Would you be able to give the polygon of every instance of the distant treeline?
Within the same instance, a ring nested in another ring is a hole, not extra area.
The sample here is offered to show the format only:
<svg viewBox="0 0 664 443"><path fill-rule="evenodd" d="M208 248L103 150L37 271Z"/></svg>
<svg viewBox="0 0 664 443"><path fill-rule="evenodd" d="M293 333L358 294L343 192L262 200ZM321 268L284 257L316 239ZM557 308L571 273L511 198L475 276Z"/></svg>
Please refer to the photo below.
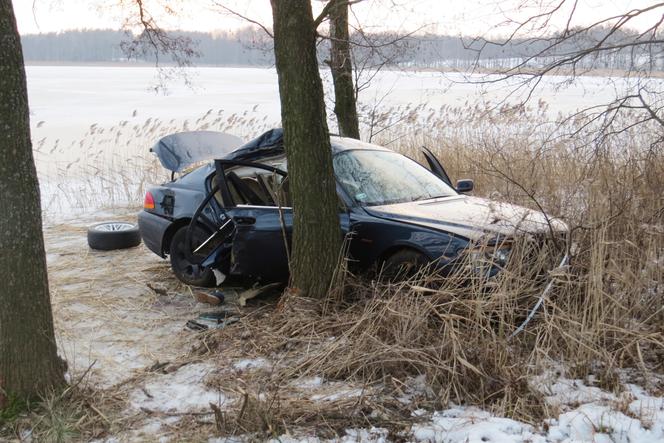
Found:
<svg viewBox="0 0 664 443"><path fill-rule="evenodd" d="M515 40L503 45L484 45L479 53L480 42L447 35L416 35L405 38L390 34L355 34L351 37L358 43L354 48L359 65L370 69L379 65L430 68L470 69L477 66L489 69L503 69L517 65L537 53L542 55L529 61L527 65L544 65L560 54L568 53L600 38L603 29L597 29L555 47L555 51L546 51L548 43L544 41ZM106 30L83 30L22 36L24 55L27 62L127 62L127 57L122 48L122 43L133 38L122 31ZM172 36L190 39L199 56L191 60L195 64L227 66L233 65L270 66L274 63L271 41L262 31L250 27L233 31L209 33L195 32L176 32ZM645 64L655 70L664 70L664 45L649 45L639 52L631 46L622 50L601 52L579 61L577 68L617 69L642 69ZM632 35L623 33L612 36L617 42L627 39L635 39ZM322 42L320 47L321 61L325 60L327 42ZM150 55L144 55L142 61L153 62Z"/></svg>
<svg viewBox="0 0 664 443"><path fill-rule="evenodd" d="M128 61L127 56L122 48L122 43L130 41L133 37L122 31L110 30L79 30L54 33L21 35L25 61L40 62L117 62ZM274 62L270 46L266 46L265 39L255 30L246 28L232 32L207 33L195 32L181 32L173 33L173 37L186 37L192 40L192 46L200 55L191 61L196 64L225 65L270 65ZM154 61L143 56L142 61Z"/></svg>

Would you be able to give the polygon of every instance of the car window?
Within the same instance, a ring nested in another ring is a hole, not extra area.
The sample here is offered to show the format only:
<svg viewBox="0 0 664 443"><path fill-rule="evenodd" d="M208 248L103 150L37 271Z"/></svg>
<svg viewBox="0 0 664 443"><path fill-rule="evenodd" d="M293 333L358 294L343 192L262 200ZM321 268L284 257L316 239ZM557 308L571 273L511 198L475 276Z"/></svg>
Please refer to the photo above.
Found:
<svg viewBox="0 0 664 443"><path fill-rule="evenodd" d="M357 203L369 206L408 202L439 197L458 195L455 191L430 171L418 163L400 154L389 151L367 150L348 150L338 154L333 158L335 175L343 188Z"/></svg>

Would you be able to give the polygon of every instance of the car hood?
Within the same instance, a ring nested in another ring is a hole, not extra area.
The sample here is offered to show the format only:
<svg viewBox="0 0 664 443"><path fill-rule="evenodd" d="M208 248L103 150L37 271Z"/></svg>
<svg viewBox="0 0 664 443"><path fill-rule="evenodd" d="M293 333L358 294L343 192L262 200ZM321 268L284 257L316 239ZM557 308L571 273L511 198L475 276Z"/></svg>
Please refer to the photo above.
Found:
<svg viewBox="0 0 664 443"><path fill-rule="evenodd" d="M174 172L179 172L191 165L206 160L221 158L234 150L244 143L240 138L233 135L212 131L193 131L172 134L162 138L149 150L156 154L161 163L165 168Z"/></svg>
<svg viewBox="0 0 664 443"><path fill-rule="evenodd" d="M549 232L550 228L557 232L566 232L568 228L565 223L560 220L547 216L541 212L515 205L476 197L462 196L455 196L436 199L379 206L364 207L366 211L371 215L381 218L400 221L446 231L476 241L491 236L506 236L510 237L522 233L535 234Z"/></svg>

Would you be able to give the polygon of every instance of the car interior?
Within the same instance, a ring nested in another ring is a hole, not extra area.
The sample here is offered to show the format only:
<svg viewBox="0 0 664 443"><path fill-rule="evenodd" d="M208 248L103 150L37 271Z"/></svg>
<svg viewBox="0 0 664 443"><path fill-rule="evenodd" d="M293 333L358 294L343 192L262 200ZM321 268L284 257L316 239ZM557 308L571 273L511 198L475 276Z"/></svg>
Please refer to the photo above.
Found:
<svg viewBox="0 0 664 443"><path fill-rule="evenodd" d="M216 200L224 207L235 205L244 205L274 207L291 207L291 202L288 190L288 178L274 172L262 169L245 166L236 166L226 169L226 180L233 202L225 202L220 190L215 195ZM265 162L265 164L276 167L281 167L283 162L273 162ZM215 174L213 178L213 184L218 184L218 178Z"/></svg>

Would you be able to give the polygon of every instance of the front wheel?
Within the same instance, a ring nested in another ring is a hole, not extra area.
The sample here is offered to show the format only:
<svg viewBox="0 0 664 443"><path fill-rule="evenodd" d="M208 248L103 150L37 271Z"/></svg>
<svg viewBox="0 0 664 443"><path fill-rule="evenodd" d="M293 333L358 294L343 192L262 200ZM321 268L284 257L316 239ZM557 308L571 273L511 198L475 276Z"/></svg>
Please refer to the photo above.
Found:
<svg viewBox="0 0 664 443"><path fill-rule="evenodd" d="M413 277L420 269L427 265L429 261L422 253L412 249L402 249L391 255L383 262L381 276L383 280L391 282L403 281Z"/></svg>
<svg viewBox="0 0 664 443"><path fill-rule="evenodd" d="M186 249L186 243L187 225L177 230L170 243L170 259L172 270L178 279L188 285L206 287L214 287L216 279L211 268L202 268L198 265L189 261Z"/></svg>

